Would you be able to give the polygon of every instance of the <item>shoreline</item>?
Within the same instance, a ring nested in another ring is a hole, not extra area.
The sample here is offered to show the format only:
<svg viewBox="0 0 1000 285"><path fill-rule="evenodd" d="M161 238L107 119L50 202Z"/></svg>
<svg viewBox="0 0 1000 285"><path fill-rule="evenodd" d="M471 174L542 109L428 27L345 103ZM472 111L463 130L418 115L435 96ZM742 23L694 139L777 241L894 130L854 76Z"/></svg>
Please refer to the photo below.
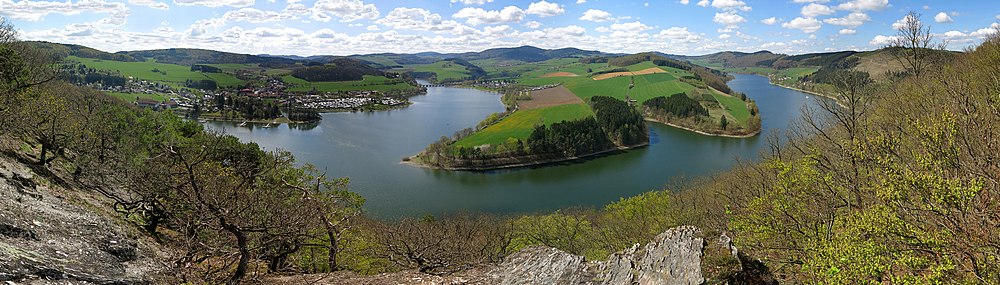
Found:
<svg viewBox="0 0 1000 285"><path fill-rule="evenodd" d="M240 123L245 122L249 124L271 124L275 125L288 124L305 124L314 123L316 122L302 121L289 121L286 117L282 117L283 120L241 120L225 119L209 117L200 117L193 119L196 121L202 120L216 122L227 122Z"/></svg>
<svg viewBox="0 0 1000 285"><path fill-rule="evenodd" d="M761 134L762 128L756 130L750 133L741 135L729 134L715 133L699 130L692 128L672 123L660 121L653 118L644 117L644 121L658 123L666 125L672 127L708 136L722 137L733 138L750 138Z"/></svg>
<svg viewBox="0 0 1000 285"><path fill-rule="evenodd" d="M580 160L614 152L631 150L649 146L649 142L628 146L622 146L609 149L588 154L554 159L548 159L536 161L518 163L484 167L440 167L428 165L414 161L418 158L420 154L407 157L398 163L410 166L429 169L452 171L483 171L520 168L526 167L547 165Z"/></svg>
<svg viewBox="0 0 1000 285"><path fill-rule="evenodd" d="M776 83L769 75L764 77L768 78L768 83L775 86L800 92L812 95L823 97L832 100L842 107L846 108L847 106L844 104L834 95L827 94L814 91L806 90L790 86L785 85L780 83ZM753 74L749 75L755 75L762 76L764 75Z"/></svg>

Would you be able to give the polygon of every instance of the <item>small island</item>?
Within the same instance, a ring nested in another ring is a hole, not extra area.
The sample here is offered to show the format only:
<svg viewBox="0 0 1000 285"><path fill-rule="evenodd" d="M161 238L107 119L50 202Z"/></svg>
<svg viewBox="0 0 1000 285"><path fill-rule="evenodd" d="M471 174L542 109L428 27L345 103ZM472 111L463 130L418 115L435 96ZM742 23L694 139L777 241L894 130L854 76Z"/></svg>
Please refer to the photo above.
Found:
<svg viewBox="0 0 1000 285"><path fill-rule="evenodd" d="M444 170L486 170L558 163L618 152L648 145L649 133L644 121L656 122L705 135L741 138L755 136L761 131L761 119L756 103L745 95L731 90L725 83L729 78L726 73L649 53L631 55L572 57L496 66L497 72L512 75L511 79L493 87L480 81L468 81L463 83L471 87L492 89L503 94L502 100L507 107L507 111L490 115L475 127L462 130L451 136L443 136L420 153L403 159L404 164Z"/></svg>

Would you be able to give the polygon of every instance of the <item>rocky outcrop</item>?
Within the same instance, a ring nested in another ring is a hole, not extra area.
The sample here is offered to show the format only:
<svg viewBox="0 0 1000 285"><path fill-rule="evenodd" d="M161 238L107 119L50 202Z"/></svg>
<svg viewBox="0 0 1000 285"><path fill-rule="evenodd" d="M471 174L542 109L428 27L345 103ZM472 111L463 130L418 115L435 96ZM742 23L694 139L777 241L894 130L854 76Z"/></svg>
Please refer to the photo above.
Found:
<svg viewBox="0 0 1000 285"><path fill-rule="evenodd" d="M102 211L111 207L103 203L100 197L38 175L24 164L0 156L0 283L11 282L18 284L138 284L149 283L152 274L166 267L161 262L154 245L121 221L116 219L117 215Z"/></svg>
<svg viewBox="0 0 1000 285"><path fill-rule="evenodd" d="M723 234L706 239L703 232L692 226L682 226L665 231L644 246L636 245L611 255L606 261L587 261L584 257L547 247L529 247L509 256L500 264L482 266L444 276L427 275L414 270L381 274L373 276L360 276L351 272L276 277L264 280L266 284L417 284L497 284L501 285L544 284L596 285L655 284L777 284L766 267L760 262L739 254L728 235Z"/></svg>
<svg viewBox="0 0 1000 285"><path fill-rule="evenodd" d="M586 262L583 257L566 253L557 249L537 247L523 250L509 257L489 273L490 284L607 284L611 285L626 284L675 284L679 285L702 284L705 280L702 275L701 264L704 241L700 238L697 228L690 226L683 226L668 230L658 236L651 242L641 247L637 244L630 248L611 255L607 261Z"/></svg>

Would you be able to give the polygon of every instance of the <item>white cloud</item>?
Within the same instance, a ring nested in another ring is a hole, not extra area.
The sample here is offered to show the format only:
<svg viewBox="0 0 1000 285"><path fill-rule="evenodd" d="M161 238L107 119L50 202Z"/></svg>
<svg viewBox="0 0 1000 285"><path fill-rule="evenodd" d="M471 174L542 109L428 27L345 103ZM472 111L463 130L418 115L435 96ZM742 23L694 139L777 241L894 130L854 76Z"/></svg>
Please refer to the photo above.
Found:
<svg viewBox="0 0 1000 285"><path fill-rule="evenodd" d="M614 19L609 12L601 10L593 9L589 9L578 19L580 20L597 22L601 22L610 21Z"/></svg>
<svg viewBox="0 0 1000 285"><path fill-rule="evenodd" d="M888 45L888 44L894 40L895 40L895 36L891 36L877 35L869 42L869 45L879 47Z"/></svg>
<svg viewBox="0 0 1000 285"><path fill-rule="evenodd" d="M381 29L376 25L370 25L366 27L366 30L371 31L377 31Z"/></svg>
<svg viewBox="0 0 1000 285"><path fill-rule="evenodd" d="M475 26L481 24L492 24L508 22L519 22L524 19L526 12L518 7L512 6L508 6L498 11L494 10L489 11L479 8L463 8L451 16L454 18L459 18L466 19L466 23Z"/></svg>
<svg viewBox="0 0 1000 285"><path fill-rule="evenodd" d="M752 10L750 6L747 6L744 1L736 0L712 0L711 6L717 9L728 10L735 10L748 11Z"/></svg>
<svg viewBox="0 0 1000 285"><path fill-rule="evenodd" d="M907 14L907 15L900 19L896 21L891 25L892 29L896 29L897 30L902 28L906 26L907 23L912 22L919 22L921 21L917 18L912 17L911 15Z"/></svg>
<svg viewBox="0 0 1000 285"><path fill-rule="evenodd" d="M811 3L801 8L801 14L808 18L812 18L817 16L828 15L835 13L833 9L825 5L813 3Z"/></svg>
<svg viewBox="0 0 1000 285"><path fill-rule="evenodd" d="M967 33L953 30L940 34L935 34L936 37L939 37L949 43L972 44L983 40L987 37L997 32L1000 27L1000 23L993 23L991 26Z"/></svg>
<svg viewBox="0 0 1000 285"><path fill-rule="evenodd" d="M253 23L275 22L289 20L298 18L305 7L300 4L292 4L281 13L270 11L265 11L254 8L244 8L236 10L232 10L225 13L222 17L223 20L236 22L243 21Z"/></svg>
<svg viewBox="0 0 1000 285"><path fill-rule="evenodd" d="M850 28L854 28L862 25L866 22L872 19L866 14L862 12L853 12L842 18L833 18L825 19L824 22L828 24L841 26L845 26Z"/></svg>
<svg viewBox="0 0 1000 285"><path fill-rule="evenodd" d="M440 32L451 32L455 34L461 34L471 32L472 28L461 24L453 20L443 20L440 15L421 8L416 8L398 7L389 12L386 16L375 21L376 23L397 29L418 30Z"/></svg>
<svg viewBox="0 0 1000 285"><path fill-rule="evenodd" d="M857 31L853 29L843 29L839 30L838 34L843 35L852 35L857 33Z"/></svg>
<svg viewBox="0 0 1000 285"><path fill-rule="evenodd" d="M610 25L610 29L614 31L637 32L648 30L653 28L638 21L634 21L636 22L631 22L618 24L614 24Z"/></svg>
<svg viewBox="0 0 1000 285"><path fill-rule="evenodd" d="M697 42L702 39L701 37L689 31L688 31L686 27L670 27L672 28L661 30L657 35L658 37L671 40L678 41L688 42L692 43Z"/></svg>
<svg viewBox="0 0 1000 285"><path fill-rule="evenodd" d="M720 39L725 40L730 38L732 36L729 34L722 34L717 37Z"/></svg>
<svg viewBox="0 0 1000 285"><path fill-rule="evenodd" d="M75 15L83 13L109 13L112 17L116 17L119 19L108 19L112 22L119 22L124 23L125 18L129 12L128 8L124 3L105 2L102 0L83 0L75 2L25 1L14 2L10 0L0 0L0 14L13 19L29 21L41 21L46 16L50 14Z"/></svg>
<svg viewBox="0 0 1000 285"><path fill-rule="evenodd" d="M777 23L778 23L779 20L775 17L770 17L772 18L769 18L761 20L761 24L762 23L766 25L773 25Z"/></svg>
<svg viewBox="0 0 1000 285"><path fill-rule="evenodd" d="M454 3L458 3L460 2L466 5L482 5L488 3L493 2L493 0L452 0L449 2Z"/></svg>
<svg viewBox="0 0 1000 285"><path fill-rule="evenodd" d="M689 0L679 0L678 2L683 5L687 5L689 4Z"/></svg>
<svg viewBox="0 0 1000 285"><path fill-rule="evenodd" d="M328 14L341 18L341 22L351 22L362 19L375 19L379 17L380 13L374 4L367 4L359 0L317 0L312 8L314 20L325 22L330 20L331 17ZM248 1L246 0L226 0L229 1Z"/></svg>
<svg viewBox="0 0 1000 285"><path fill-rule="evenodd" d="M870 10L879 11L884 9L889 6L889 0L852 0L841 4L836 7L840 10L861 11Z"/></svg>
<svg viewBox="0 0 1000 285"><path fill-rule="evenodd" d="M796 3L825 3L830 1L828 0L794 0L791 2Z"/></svg>
<svg viewBox="0 0 1000 285"><path fill-rule="evenodd" d="M703 7L708 7L710 5L710 1L708 0L700 0L696 5Z"/></svg>
<svg viewBox="0 0 1000 285"><path fill-rule="evenodd" d="M252 5L256 2L253 0L173 0L174 4L185 6L194 6L217 7L229 6L238 8L241 7L247 7Z"/></svg>
<svg viewBox="0 0 1000 285"><path fill-rule="evenodd" d="M165 3L154 0L128 0L129 3L134 5L138 5L145 6L155 9L165 10L169 10L169 6Z"/></svg>
<svg viewBox="0 0 1000 285"><path fill-rule="evenodd" d="M577 37L584 36L586 32L586 29L575 25L570 26L547 29L545 31L547 36L562 37L566 36L573 37Z"/></svg>
<svg viewBox="0 0 1000 285"><path fill-rule="evenodd" d="M583 4L587 2L586 0L577 0L576 3L577 4Z"/></svg>
<svg viewBox="0 0 1000 285"><path fill-rule="evenodd" d="M746 19L739 15L734 12L728 12L724 13L716 13L712 20L715 22L721 24L727 27L735 27L742 23L746 22Z"/></svg>
<svg viewBox="0 0 1000 285"><path fill-rule="evenodd" d="M210 28L219 28L225 26L225 20L221 18L215 18L211 19L207 19L199 20L194 23L186 30L184 34L191 36L200 36L207 33Z"/></svg>
<svg viewBox="0 0 1000 285"><path fill-rule="evenodd" d="M812 33L818 31L822 27L822 23L814 18L806 18L798 17L790 21L782 24L782 27L790 29L796 29L800 30L805 33Z"/></svg>
<svg viewBox="0 0 1000 285"><path fill-rule="evenodd" d="M939 12L934 18L935 22L940 23L950 23L955 21L948 15L948 14L944 12Z"/></svg>
<svg viewBox="0 0 1000 285"><path fill-rule="evenodd" d="M543 25L540 22L536 21L528 21L530 22L526 22L524 25L529 28L536 29Z"/></svg>
<svg viewBox="0 0 1000 285"><path fill-rule="evenodd" d="M541 17L546 17L553 16L561 14L565 12L563 6L555 3L551 3L543 0L543 1L531 3L525 11L528 15L529 14L537 15Z"/></svg>

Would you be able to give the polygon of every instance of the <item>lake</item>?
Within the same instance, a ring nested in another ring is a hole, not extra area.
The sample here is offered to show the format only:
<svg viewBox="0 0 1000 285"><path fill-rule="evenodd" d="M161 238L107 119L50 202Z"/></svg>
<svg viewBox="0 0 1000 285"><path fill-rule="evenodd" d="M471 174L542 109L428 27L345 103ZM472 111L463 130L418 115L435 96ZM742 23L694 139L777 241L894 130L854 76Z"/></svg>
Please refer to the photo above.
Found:
<svg viewBox="0 0 1000 285"><path fill-rule="evenodd" d="M763 133L755 137L743 139L706 136L650 122L650 147L573 163L541 167L475 172L431 170L399 164L401 158L415 154L443 135L449 136L458 130L474 126L491 113L504 111L498 94L465 88L431 87L425 95L410 98L413 104L403 109L377 112L326 113L320 123L307 127L280 126L272 128L240 127L228 122L207 122L206 126L258 144L269 150L281 149L292 152L300 163L312 163L332 177L350 177L350 190L366 197L366 210L370 216L390 219L402 216L415 216L463 211L480 211L498 213L513 213L547 211L573 206L599 206L644 192L659 189L676 178L709 175L730 169L738 160L751 161L758 159L761 150L767 150L767 134L784 131L793 122L800 119L803 106L816 106L820 98L769 84L767 77L737 74L728 86L756 100L762 115Z"/></svg>

